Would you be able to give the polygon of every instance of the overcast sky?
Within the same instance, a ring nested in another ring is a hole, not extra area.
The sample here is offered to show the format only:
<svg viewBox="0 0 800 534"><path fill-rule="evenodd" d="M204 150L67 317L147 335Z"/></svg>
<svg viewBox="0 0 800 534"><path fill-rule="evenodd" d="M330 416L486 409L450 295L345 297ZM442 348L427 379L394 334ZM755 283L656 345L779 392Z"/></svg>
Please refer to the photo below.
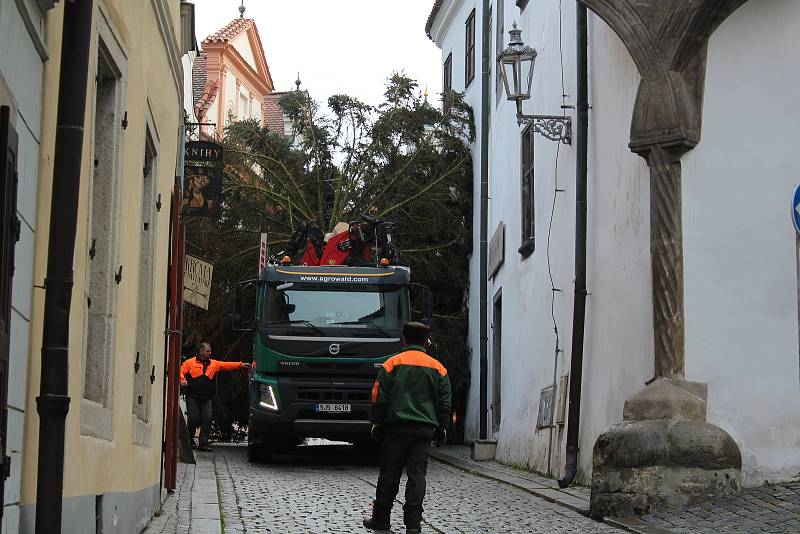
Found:
<svg viewBox="0 0 800 534"><path fill-rule="evenodd" d="M427 86L432 99L437 100L441 87L440 50L425 36L424 28L434 0L244 0L245 16L255 20L277 91L293 89L299 71L303 89L308 89L316 100L323 102L332 94L346 93L374 105L380 103L386 78L395 70L402 71L420 83L420 92ZM241 0L193 0L196 7L196 33L199 42L238 16Z"/></svg>

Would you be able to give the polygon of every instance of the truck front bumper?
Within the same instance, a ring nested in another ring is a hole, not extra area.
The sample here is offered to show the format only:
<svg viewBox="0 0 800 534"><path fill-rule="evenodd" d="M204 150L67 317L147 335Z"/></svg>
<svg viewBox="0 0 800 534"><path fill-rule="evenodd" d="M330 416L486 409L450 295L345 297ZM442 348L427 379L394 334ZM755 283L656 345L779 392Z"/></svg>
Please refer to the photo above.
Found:
<svg viewBox="0 0 800 534"><path fill-rule="evenodd" d="M271 393L262 396L263 390L257 381L252 383L250 408L250 437L259 441L275 440L279 441L313 437L352 442L369 438L371 427L370 421L371 405L369 398L373 380L367 379L322 379L314 377L280 377L276 379L270 377L262 383L264 388L271 384ZM333 413L319 410L323 405L345 405L350 411Z"/></svg>
<svg viewBox="0 0 800 534"><path fill-rule="evenodd" d="M260 437L259 441L272 438L276 439L316 437L334 440L352 441L354 439L366 438L370 436L371 424L369 420L369 405L351 405L351 412L346 414L322 414L316 413L314 404L293 403L280 413L270 412L266 410L251 408L250 413L250 425L251 435Z"/></svg>

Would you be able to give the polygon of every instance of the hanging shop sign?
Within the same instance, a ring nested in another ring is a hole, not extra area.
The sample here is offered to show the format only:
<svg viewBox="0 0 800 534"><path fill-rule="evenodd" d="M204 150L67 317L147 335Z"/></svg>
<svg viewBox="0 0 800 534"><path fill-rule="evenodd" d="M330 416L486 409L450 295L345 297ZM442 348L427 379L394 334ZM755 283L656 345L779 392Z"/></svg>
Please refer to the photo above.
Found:
<svg viewBox="0 0 800 534"><path fill-rule="evenodd" d="M201 308L207 310L210 295L213 272L213 264L207 262L199 258L186 254L184 264L184 301Z"/></svg>
<svg viewBox="0 0 800 534"><path fill-rule="evenodd" d="M220 144L209 141L189 141L185 143L184 156L184 170L185 180L183 189L186 214L194 216L217 218L220 214L223 162L223 149Z"/></svg>

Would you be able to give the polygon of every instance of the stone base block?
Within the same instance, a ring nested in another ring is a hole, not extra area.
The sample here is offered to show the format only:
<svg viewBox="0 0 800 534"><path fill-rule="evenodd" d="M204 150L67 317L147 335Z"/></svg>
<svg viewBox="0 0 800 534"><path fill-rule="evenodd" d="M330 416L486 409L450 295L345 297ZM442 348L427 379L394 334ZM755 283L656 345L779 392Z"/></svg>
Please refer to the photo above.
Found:
<svg viewBox="0 0 800 534"><path fill-rule="evenodd" d="M739 491L741 476L741 456L737 444L723 429L705 422L670 419L664 420L627 421L609 428L598 439L594 447L590 513L594 517L645 515L669 507L684 507Z"/></svg>
<svg viewBox="0 0 800 534"><path fill-rule="evenodd" d="M473 441L472 445L471 456L472 460L481 461L494 460L496 452L497 442L496 440L490 440L481 439Z"/></svg>

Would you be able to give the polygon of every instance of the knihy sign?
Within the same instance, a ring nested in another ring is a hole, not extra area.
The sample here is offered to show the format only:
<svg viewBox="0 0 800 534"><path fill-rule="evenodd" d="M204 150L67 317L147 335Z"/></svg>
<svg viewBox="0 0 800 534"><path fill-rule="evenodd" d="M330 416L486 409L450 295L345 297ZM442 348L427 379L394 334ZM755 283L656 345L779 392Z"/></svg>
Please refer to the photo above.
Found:
<svg viewBox="0 0 800 534"><path fill-rule="evenodd" d="M184 301L191 304L207 310L212 282L213 268L212 264L187 254L185 258L184 269Z"/></svg>
<svg viewBox="0 0 800 534"><path fill-rule="evenodd" d="M223 150L221 145L210 141L192 141L185 143L184 166L185 181L183 190L186 213L191 216L196 216L217 218L220 214L223 160Z"/></svg>

